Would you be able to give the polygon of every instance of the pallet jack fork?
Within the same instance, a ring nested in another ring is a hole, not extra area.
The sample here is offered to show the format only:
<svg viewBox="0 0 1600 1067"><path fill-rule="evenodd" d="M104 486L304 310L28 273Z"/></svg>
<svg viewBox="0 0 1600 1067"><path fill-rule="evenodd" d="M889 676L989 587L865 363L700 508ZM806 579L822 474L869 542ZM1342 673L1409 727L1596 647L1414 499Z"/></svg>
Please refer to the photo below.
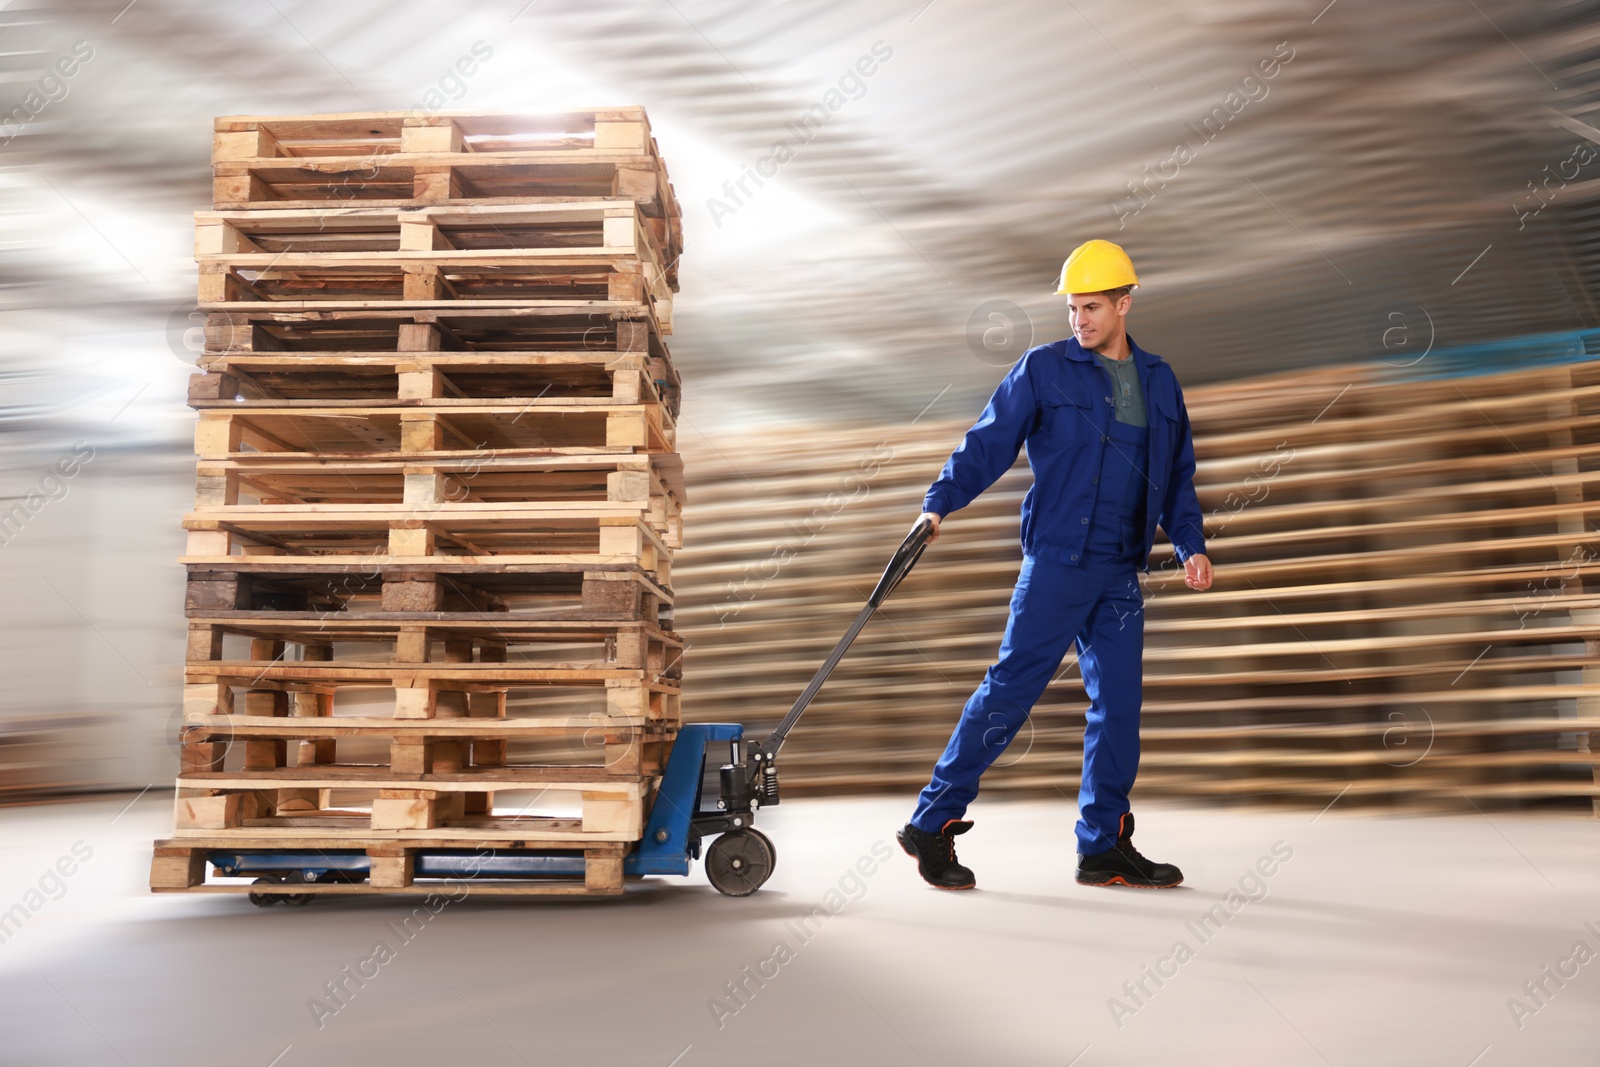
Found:
<svg viewBox="0 0 1600 1067"><path fill-rule="evenodd" d="M774 871L777 850L769 838L753 826L757 810L780 802L777 756L787 736L869 620L917 563L931 538L933 523L920 519L896 551L864 606L779 724L761 741L745 737L741 723L684 724L679 730L662 776L641 843L623 860L624 875L687 875L706 838L715 838L705 849L705 870L712 885L722 894L746 897L761 887ZM215 852L208 858L222 876L255 876L263 884L366 880L370 860L362 852ZM582 877L584 861L580 853L520 851L483 858L458 851L418 854L414 871L418 878L480 877L505 878ZM720 768L716 806L706 808L706 762L709 745L727 743L730 761ZM277 902L305 904L312 894L265 890L250 893L252 902L264 906Z"/></svg>

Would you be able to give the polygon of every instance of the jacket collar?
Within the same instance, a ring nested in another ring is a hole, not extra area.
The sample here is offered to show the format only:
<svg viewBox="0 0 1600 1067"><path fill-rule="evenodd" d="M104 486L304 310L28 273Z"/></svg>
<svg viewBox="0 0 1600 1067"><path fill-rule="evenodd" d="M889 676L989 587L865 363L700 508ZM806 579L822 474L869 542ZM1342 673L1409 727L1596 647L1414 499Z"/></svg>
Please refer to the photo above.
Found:
<svg viewBox="0 0 1600 1067"><path fill-rule="evenodd" d="M1075 337L1069 337L1058 343L1062 346L1061 351L1066 358L1085 363L1094 363L1093 354L1082 347ZM1140 348L1129 333L1127 338L1131 355L1137 364L1146 367L1152 366L1161 361L1161 357Z"/></svg>

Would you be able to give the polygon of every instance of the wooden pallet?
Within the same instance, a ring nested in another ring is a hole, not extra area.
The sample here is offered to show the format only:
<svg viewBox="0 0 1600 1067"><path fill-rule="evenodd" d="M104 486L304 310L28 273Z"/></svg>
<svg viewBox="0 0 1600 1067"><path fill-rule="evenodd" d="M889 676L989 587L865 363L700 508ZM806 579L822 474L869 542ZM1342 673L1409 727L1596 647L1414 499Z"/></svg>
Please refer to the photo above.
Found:
<svg viewBox="0 0 1600 1067"><path fill-rule="evenodd" d="M425 403L376 405L367 400L342 405L320 400L302 405L276 401L236 401L231 407L204 405L196 425L196 451L203 459L236 459L247 449L290 456L335 453L404 453L452 450L496 453L500 450L578 450L588 455L604 449L673 452L676 445L676 425L660 404L625 404L606 398L567 398L551 401L534 397L494 401L451 402L443 399Z"/></svg>
<svg viewBox="0 0 1600 1067"><path fill-rule="evenodd" d="M648 551L628 551L586 560L579 556L362 556L227 554L181 557L189 570L185 609L192 618L213 616L245 622L318 629L357 617L382 623L397 622L468 625L479 623L512 632L523 622L627 622L670 614L673 598L670 586L670 563L636 527L632 544Z"/></svg>
<svg viewBox="0 0 1600 1067"><path fill-rule="evenodd" d="M182 522L189 534L188 557L228 555L234 546L289 554L316 553L366 560L379 556L431 557L443 543L489 564L502 555L552 558L573 555L601 556L629 552L643 538L654 542L658 552L666 554L670 543L646 522L625 510L575 509L557 514L549 508L507 506L496 508L395 510L362 511L352 507L300 515L266 509L232 509L223 518L213 513L190 513Z"/></svg>
<svg viewBox="0 0 1600 1067"><path fill-rule="evenodd" d="M330 464L323 456L236 453L230 458L198 465L195 519L215 519L247 528L269 524L277 531L319 529L331 522L429 523L458 530L500 521L509 512L533 524L547 520L571 527L573 520L618 522L629 518L643 523L672 547L682 542L682 498L665 483L648 456L621 454L510 459L494 456L472 460L433 459L414 463L411 455L389 453Z"/></svg>
<svg viewBox="0 0 1600 1067"><path fill-rule="evenodd" d="M585 689L612 714L650 716L656 694L678 695L677 664L669 659L661 668L625 669L544 668L492 663L403 664L357 661L295 661L262 659L241 661L192 661L187 665L184 698L185 713L211 714L228 713L236 707L235 691L245 692L245 708L251 708L255 693L261 696L265 714L282 714L287 694L296 691L335 693L344 690L393 692L392 710L396 717L427 719L468 714L469 694L484 694L491 717L501 714L507 690Z"/></svg>
<svg viewBox="0 0 1600 1067"><path fill-rule="evenodd" d="M524 502L582 502L637 503L662 520L679 518L685 497L681 464L674 453L635 453L618 450L599 453L551 453L541 450L511 450L507 453L348 453L331 460L326 453L316 455L241 452L201 463L197 469L197 506L231 506L247 502L297 505L406 503L449 504Z"/></svg>
<svg viewBox="0 0 1600 1067"><path fill-rule="evenodd" d="M292 547L317 548L335 544L354 545L360 553L395 540L390 532L405 533L426 530L454 540L479 556L499 550L515 552L561 551L569 547L599 545L601 528L645 526L670 547L677 547L682 522L677 515L662 517L628 502L610 503L542 501L537 503L312 504L211 506L185 515L184 527L191 530L229 529L247 536Z"/></svg>
<svg viewBox="0 0 1600 1067"><path fill-rule="evenodd" d="M666 672L682 647L682 638L649 622L622 619L569 621L505 612L438 613L428 619L425 613L344 612L330 613L262 611L206 614L191 610L188 620L190 664L229 660L224 651L244 652L246 642L266 641L265 645L250 644L247 650L273 660L333 662L354 659L400 663L524 663L584 670L610 668Z"/></svg>
<svg viewBox="0 0 1600 1067"><path fill-rule="evenodd" d="M199 307L222 310L241 302L266 301L301 306L353 301L401 304L452 301L513 300L525 305L600 300L645 305L664 333L670 333L674 278L633 204L600 203L409 211L335 209L316 212L198 212Z"/></svg>
<svg viewBox="0 0 1600 1067"><path fill-rule="evenodd" d="M191 403L261 399L298 400L365 400L478 399L610 397L617 403L662 402L674 418L679 410L681 384L655 319L623 319L610 314L552 315L545 309L499 309L458 314L459 307L443 312L392 308L307 314L258 305L240 313L206 315L206 349L198 364L207 372L191 383ZM609 375L611 390L597 387Z"/></svg>
<svg viewBox="0 0 1600 1067"><path fill-rule="evenodd" d="M550 306L526 307L507 301L505 305L443 301L437 307L319 306L301 310L281 303L246 303L236 309L205 315L205 353L213 355L238 353L464 351L481 353L552 352L644 352L653 360L666 357L667 349L658 324L642 305L619 301L614 308L599 300L570 309Z"/></svg>
<svg viewBox="0 0 1600 1067"><path fill-rule="evenodd" d="M417 853L430 850L463 848L463 842L453 837L430 836L396 840L392 835L363 839L321 836L313 832L266 831L252 835L174 838L155 842L150 885L155 892L244 893L271 890L248 882L208 881L208 856L220 852L287 850L356 850L371 858L370 878L361 883L296 883L285 891L323 895L382 893L417 894L448 893L451 899L461 899L463 888L466 895L497 896L557 895L614 896L624 892L622 862L630 847L623 843L599 841L577 843L563 838L546 836L543 825L532 823L499 836L483 836L467 844L474 854L501 854L513 856L530 851L567 851L584 858L584 876L578 879L503 880L483 878L417 879L415 872Z"/></svg>
<svg viewBox="0 0 1600 1067"><path fill-rule="evenodd" d="M258 301L298 313L326 307L341 310L384 310L400 307L441 309L459 305L476 309L549 309L558 314L590 313L652 318L664 335L672 333L671 296L655 294L656 279L633 264L554 264L546 266L500 265L508 256L483 253L454 260L447 266L386 263L272 268L255 273L222 266L202 270L201 311L249 311Z"/></svg>
<svg viewBox="0 0 1600 1067"><path fill-rule="evenodd" d="M639 686L675 689L681 676L682 640L648 622L558 623L537 619L487 621L480 613L467 622L442 613L430 622L377 619L364 615L342 618L279 620L265 613L249 619L190 619L186 681L284 693L304 689L331 694L340 688L445 691L460 693L486 693L559 687L603 687L618 708L637 707ZM419 701L398 701L397 707Z"/></svg>
<svg viewBox="0 0 1600 1067"><path fill-rule="evenodd" d="M255 771L287 767L330 770L369 765L373 759L387 759L390 770L420 773L456 768L586 767L593 773L640 776L660 774L678 728L671 723L603 713L561 715L546 710L534 715L490 720L483 716L459 719L412 720L369 716L190 715L180 737L183 772ZM341 753L340 741L356 742ZM307 698L299 696L297 711Z"/></svg>
<svg viewBox="0 0 1600 1067"><path fill-rule="evenodd" d="M197 500L201 506L235 506L250 499L263 505L275 501L288 505L414 503L466 504L516 502L633 502L674 517L682 513L681 469L675 462L657 462L651 454L615 452L582 455L541 453L521 449L514 455L436 456L420 458L415 454L355 454L331 463L324 454L312 459L299 454L241 453L199 466Z"/></svg>
<svg viewBox="0 0 1600 1067"><path fill-rule="evenodd" d="M1342 790L1395 803L1492 803L1600 797L1594 773L1600 764L1600 533L1600 363L1471 378L1410 381L1380 366L1326 368L1187 391L1199 462L1196 480L1218 584L1202 596L1184 588L1169 545L1158 543L1145 581L1145 753L1139 792L1208 797L1251 793L1325 804ZM688 707L706 720L776 721L847 624L967 423L758 436L732 461L707 448L687 458L695 471L695 542L675 560L676 626L685 636ZM798 792L921 787L965 700L994 659L1019 561L1015 514L1030 480L1021 462L972 506L949 518L942 538L862 635L785 749L785 788ZM1070 654L1031 721L985 779L985 791L1076 789L1085 692ZM752 516L752 495L771 503ZM771 665L751 679L750 661Z"/></svg>
<svg viewBox="0 0 1600 1067"><path fill-rule="evenodd" d="M376 253L449 253L432 260L425 256L409 256L418 261L448 263L472 253L500 253L502 262L562 263L586 256L640 265L653 275L662 275L668 291L677 291L675 271L668 268L666 247L671 238L661 220L646 217L631 200L598 199L547 203L405 207L371 207L357 203L317 208L196 211L196 259L204 264L226 263L247 271L335 263ZM331 259L300 259L307 256L336 257Z"/></svg>
<svg viewBox="0 0 1600 1067"><path fill-rule="evenodd" d="M530 665L502 662L405 663L376 660L294 661L215 661L190 661L185 672L186 690L226 685L232 688L288 691L286 687L297 684L333 688L350 688L426 692L431 695L441 691L486 692L542 686L605 686L609 683L631 683L630 688L657 683L656 673L646 669L626 668ZM397 714L425 717L420 700L399 702Z"/></svg>
<svg viewBox="0 0 1600 1067"><path fill-rule="evenodd" d="M186 771L178 777L174 838L245 836L271 830L310 831L321 837L359 841L382 831L400 841L417 837L450 838L463 844L504 838L513 829L564 842L640 840L655 776L637 773L606 774L604 767L486 765L408 773L396 766L318 765L299 767L252 768L240 771ZM480 799L498 792L535 793L542 804L581 808L581 815L556 827L549 818L493 815ZM400 755L421 745L395 745ZM476 815L467 801L480 798ZM341 805L352 802L365 805L360 809Z"/></svg>
<svg viewBox="0 0 1600 1067"><path fill-rule="evenodd" d="M674 261L682 253L681 214L642 108L624 108L550 115L468 114L445 112L427 116L396 112L314 116L292 118L237 116L217 118L213 146L214 208L317 208L330 204L384 206L524 204L555 199L629 198L647 217L663 220L663 247Z"/></svg>
<svg viewBox="0 0 1600 1067"><path fill-rule="evenodd" d="M458 623L441 631L422 625L353 618L317 625L314 621L192 624L184 706L183 759L185 771L221 772L229 755L240 770L274 772L294 765L329 772L340 770L339 739L377 741L396 772L506 768L505 775L532 759L598 767L610 774L658 774L678 723L679 640L644 624L580 625ZM247 639L248 660L225 659L229 640ZM528 649L551 645L559 658L525 659ZM372 758L372 745L365 745L354 759ZM339 652L351 649L368 658L348 658ZM374 657L374 643L387 648Z"/></svg>
<svg viewBox="0 0 1600 1067"><path fill-rule="evenodd" d="M263 399L292 402L315 401L394 401L452 397L465 400L551 399L609 399L616 403L646 403L664 400L665 385L657 385L657 372L643 352L311 352L245 352L201 356L200 365L206 373L190 379L190 406L201 407Z"/></svg>

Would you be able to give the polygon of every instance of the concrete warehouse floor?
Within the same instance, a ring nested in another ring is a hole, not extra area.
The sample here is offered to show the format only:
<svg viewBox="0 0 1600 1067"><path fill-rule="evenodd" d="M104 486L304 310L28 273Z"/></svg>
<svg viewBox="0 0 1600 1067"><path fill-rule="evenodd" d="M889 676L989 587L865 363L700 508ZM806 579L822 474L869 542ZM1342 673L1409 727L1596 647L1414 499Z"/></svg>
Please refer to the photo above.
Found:
<svg viewBox="0 0 1600 1067"><path fill-rule="evenodd" d="M759 818L780 849L775 877L753 898L723 898L695 873L638 886L620 901L451 902L404 939L393 926L418 898L342 898L260 911L241 898L147 894L148 842L170 828L170 803L153 791L129 807L127 798L5 810L0 909L21 901L34 914L0 946L1 1062L31 1067L111 1065L557 1065L870 1064L992 1065L1231 1064L1491 1065L1594 1063L1600 1019L1600 824L1574 816L1501 814L1428 817L1141 806L1138 841L1151 856L1180 863L1189 881L1175 891L1091 890L1073 885L1070 802L980 802L960 854L979 874L979 891L948 894L925 887L898 849L880 866L911 799L798 799ZM372 975L338 1002L324 991L350 967ZM1544 982L1537 1000L1523 986Z"/></svg>

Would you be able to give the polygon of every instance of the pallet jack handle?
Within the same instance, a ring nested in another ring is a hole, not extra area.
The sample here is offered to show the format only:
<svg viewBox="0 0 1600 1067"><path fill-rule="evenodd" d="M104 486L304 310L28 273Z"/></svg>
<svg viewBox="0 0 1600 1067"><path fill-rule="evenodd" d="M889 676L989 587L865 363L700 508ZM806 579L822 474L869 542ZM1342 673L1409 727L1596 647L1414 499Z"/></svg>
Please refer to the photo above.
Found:
<svg viewBox="0 0 1600 1067"><path fill-rule="evenodd" d="M915 566L927 546L934 527L930 520L922 517L914 526L894 554L865 605L783 719L760 746L758 762L770 765L790 731L874 613Z"/></svg>

